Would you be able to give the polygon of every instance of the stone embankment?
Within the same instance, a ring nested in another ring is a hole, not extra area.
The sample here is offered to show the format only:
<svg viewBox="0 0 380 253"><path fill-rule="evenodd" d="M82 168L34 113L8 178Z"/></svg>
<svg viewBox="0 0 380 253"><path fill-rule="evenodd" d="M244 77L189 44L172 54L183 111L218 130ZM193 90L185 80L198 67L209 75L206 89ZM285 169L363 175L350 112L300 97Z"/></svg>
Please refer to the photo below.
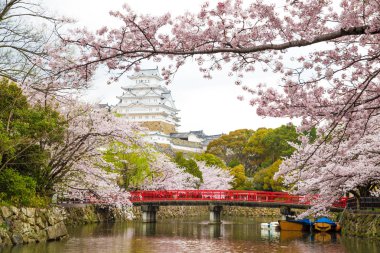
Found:
<svg viewBox="0 0 380 253"><path fill-rule="evenodd" d="M202 215L205 216L209 215L209 211L208 206L160 206L156 216L157 220L171 218L176 218L200 216ZM267 216L276 217L281 216L279 208L263 208L241 207L227 206L223 206L222 215L222 219L226 216L235 216L258 217ZM133 207L134 220L141 220L141 207Z"/></svg>
<svg viewBox="0 0 380 253"><path fill-rule="evenodd" d="M13 206L0 206L0 245L13 245L25 243L42 242L50 240L58 240L67 236L68 234L64 221L65 219L65 213L64 209L56 207L48 208L17 208Z"/></svg>
<svg viewBox="0 0 380 253"><path fill-rule="evenodd" d="M106 222L126 221L132 219L129 208L124 209L124 207L119 208L114 206L98 205L72 205L68 207L65 207L66 215L66 219L65 223L69 226L73 226L93 223Z"/></svg>
<svg viewBox="0 0 380 253"><path fill-rule="evenodd" d="M343 229L342 231L344 235L351 236L367 238L380 239L380 214L362 213L358 213L344 212L342 220L342 225Z"/></svg>
<svg viewBox="0 0 380 253"><path fill-rule="evenodd" d="M105 222L125 221L130 219L128 210L112 206L98 205L88 205L71 205L67 207L33 208L19 208L12 206L0 206L0 246L22 244L37 242L43 242L51 240L59 240L68 236L66 225L73 226L92 223Z"/></svg>

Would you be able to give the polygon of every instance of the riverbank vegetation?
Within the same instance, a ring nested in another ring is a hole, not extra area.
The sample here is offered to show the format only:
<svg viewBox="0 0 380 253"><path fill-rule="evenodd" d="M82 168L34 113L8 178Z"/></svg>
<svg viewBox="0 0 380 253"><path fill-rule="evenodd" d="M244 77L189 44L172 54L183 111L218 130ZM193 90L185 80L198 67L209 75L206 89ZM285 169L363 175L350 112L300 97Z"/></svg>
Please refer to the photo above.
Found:
<svg viewBox="0 0 380 253"><path fill-rule="evenodd" d="M234 189L252 189L259 190L280 191L285 189L282 178L274 179L274 174L278 171L282 160L290 157L295 150L291 143L297 143L299 136L294 125L284 125L274 129L260 128L255 131L246 129L235 130L217 139L210 142L207 148L206 154L212 154L220 158L228 166L230 171L235 177ZM315 134L314 130L311 134Z"/></svg>

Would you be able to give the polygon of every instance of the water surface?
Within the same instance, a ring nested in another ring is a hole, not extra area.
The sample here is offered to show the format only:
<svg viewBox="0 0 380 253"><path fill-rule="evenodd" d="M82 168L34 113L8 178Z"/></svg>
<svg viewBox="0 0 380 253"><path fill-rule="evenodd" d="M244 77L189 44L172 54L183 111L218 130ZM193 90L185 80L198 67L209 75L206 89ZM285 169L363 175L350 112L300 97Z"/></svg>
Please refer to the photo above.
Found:
<svg viewBox="0 0 380 253"><path fill-rule="evenodd" d="M216 225L209 225L206 217L194 218L162 220L154 224L145 224L140 222L108 224L92 224L70 229L70 238L60 241L3 248L0 248L0 253L58 253L62 252L69 253L109 253L124 252L151 253L162 252L166 253L197 252L254 252L265 253L280 252L293 253L318 252L338 253L342 252L363 253L380 252L380 242L355 238L344 237L339 234L314 234L298 232L279 232L260 229L260 222L274 221L268 218L251 218L241 217L224 219L222 224Z"/></svg>

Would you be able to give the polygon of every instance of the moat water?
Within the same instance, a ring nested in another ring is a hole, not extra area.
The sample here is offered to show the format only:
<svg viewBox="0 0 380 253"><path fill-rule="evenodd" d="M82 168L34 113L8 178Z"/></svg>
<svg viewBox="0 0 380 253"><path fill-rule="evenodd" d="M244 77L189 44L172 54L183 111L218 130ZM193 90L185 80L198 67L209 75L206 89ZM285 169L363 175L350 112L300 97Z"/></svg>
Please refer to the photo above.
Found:
<svg viewBox="0 0 380 253"><path fill-rule="evenodd" d="M261 230L260 223L274 221L269 218L226 217L220 225L208 225L207 217L161 220L154 224L144 224L139 222L107 224L96 224L81 226L70 230L70 238L60 241L10 247L0 248L1 253L90 253L115 253L121 252L154 253L158 252L169 253L192 252L211 253L220 252L224 253L231 252L253 252L266 253L279 252L294 253L321 252L336 253L340 252L365 253L380 252L380 241L347 237L337 234L316 234L297 232L282 232Z"/></svg>

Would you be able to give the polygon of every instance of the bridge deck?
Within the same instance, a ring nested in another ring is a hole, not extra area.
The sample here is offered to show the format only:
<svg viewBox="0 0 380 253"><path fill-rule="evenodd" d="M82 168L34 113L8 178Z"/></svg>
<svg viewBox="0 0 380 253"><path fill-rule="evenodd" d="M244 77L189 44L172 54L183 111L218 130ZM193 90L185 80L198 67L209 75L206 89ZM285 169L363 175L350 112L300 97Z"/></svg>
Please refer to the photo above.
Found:
<svg viewBox="0 0 380 253"><path fill-rule="evenodd" d="M177 206L182 205L221 205L238 206L261 207L268 207L277 208L283 206L287 206L295 208L308 209L318 198L315 196L299 196L291 195L285 192L248 191L230 190L168 190L166 191L139 191L131 192L131 201L135 206L146 205L173 205ZM342 211L346 205L346 198L342 197L338 202L334 203L330 210L335 211Z"/></svg>

